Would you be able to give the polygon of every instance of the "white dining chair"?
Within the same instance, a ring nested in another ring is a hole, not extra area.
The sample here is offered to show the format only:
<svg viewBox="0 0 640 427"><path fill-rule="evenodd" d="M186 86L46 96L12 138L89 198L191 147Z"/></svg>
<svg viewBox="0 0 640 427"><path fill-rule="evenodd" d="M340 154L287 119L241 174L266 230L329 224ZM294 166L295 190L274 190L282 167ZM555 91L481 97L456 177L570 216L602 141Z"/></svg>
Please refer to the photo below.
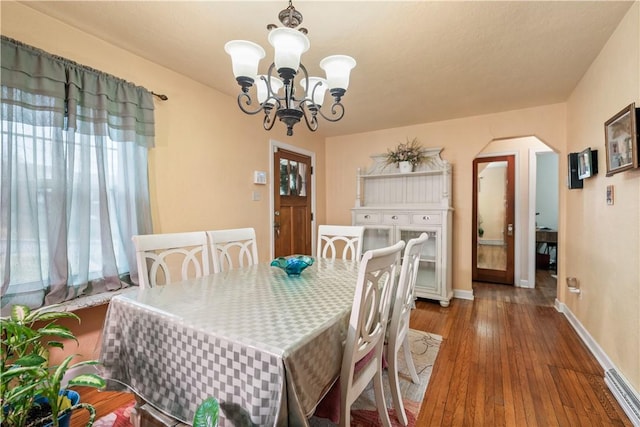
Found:
<svg viewBox="0 0 640 427"><path fill-rule="evenodd" d="M407 426L408 422L401 395L398 371L398 352L401 346L403 347L405 361L413 382L419 384L419 378L411 354L408 337L410 312L414 304L414 293L416 280L419 267L421 252L425 243L428 239L428 233L422 233L419 237L408 241L404 253L401 269L394 299L393 308L387 334L387 349L386 358L389 364L388 373L393 403L398 420L403 426Z"/></svg>
<svg viewBox="0 0 640 427"><path fill-rule="evenodd" d="M385 402L383 388L383 354L385 335L396 276L396 270L401 252L405 245L404 241L400 241L394 245L365 252L360 263L343 356L339 380L335 383L316 409L315 416L327 418L343 427L350 427L350 410L352 405L373 379L376 408L383 426L387 427L391 425Z"/></svg>
<svg viewBox="0 0 640 427"><path fill-rule="evenodd" d="M362 252L362 247L364 231L364 226L320 225L318 230L317 247L317 257L323 258L336 259L340 252L342 260L360 260Z"/></svg>
<svg viewBox="0 0 640 427"><path fill-rule="evenodd" d="M168 284L178 280L201 277L210 273L207 237L204 231L191 232L139 235L134 235L132 239L135 247L138 271L139 287L145 288ZM179 272L177 280L172 273Z"/></svg>
<svg viewBox="0 0 640 427"><path fill-rule="evenodd" d="M255 230L252 228L240 228L236 229L215 230L207 232L211 247L211 251L213 262L213 270L215 274L229 269L257 264L259 261L258 256Z"/></svg>

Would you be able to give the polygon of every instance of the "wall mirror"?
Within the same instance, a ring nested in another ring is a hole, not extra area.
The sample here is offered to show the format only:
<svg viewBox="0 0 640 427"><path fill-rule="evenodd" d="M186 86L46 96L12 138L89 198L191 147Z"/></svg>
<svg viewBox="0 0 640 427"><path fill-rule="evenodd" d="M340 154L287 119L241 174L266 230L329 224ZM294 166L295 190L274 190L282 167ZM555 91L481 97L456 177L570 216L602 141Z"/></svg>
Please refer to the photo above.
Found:
<svg viewBox="0 0 640 427"><path fill-rule="evenodd" d="M514 156L497 156L495 157L478 158L474 160L474 197L473 205L474 209L473 258L473 280L509 284L513 284L514 276L514 188Z"/></svg>

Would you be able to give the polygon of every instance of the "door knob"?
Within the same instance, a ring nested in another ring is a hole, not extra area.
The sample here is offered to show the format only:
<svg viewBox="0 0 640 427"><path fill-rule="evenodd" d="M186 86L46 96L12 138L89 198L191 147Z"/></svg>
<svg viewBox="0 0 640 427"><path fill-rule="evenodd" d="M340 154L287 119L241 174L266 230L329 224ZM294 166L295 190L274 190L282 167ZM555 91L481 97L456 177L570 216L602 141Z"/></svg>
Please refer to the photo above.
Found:
<svg viewBox="0 0 640 427"><path fill-rule="evenodd" d="M508 224L507 226L507 230L508 236L513 236L513 224Z"/></svg>

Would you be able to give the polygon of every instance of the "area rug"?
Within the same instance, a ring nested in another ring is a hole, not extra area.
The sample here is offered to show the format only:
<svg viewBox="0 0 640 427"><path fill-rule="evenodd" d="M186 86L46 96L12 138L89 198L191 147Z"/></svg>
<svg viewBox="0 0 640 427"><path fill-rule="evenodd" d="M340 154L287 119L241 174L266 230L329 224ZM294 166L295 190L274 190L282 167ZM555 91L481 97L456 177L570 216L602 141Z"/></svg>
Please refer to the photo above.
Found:
<svg viewBox="0 0 640 427"><path fill-rule="evenodd" d="M133 427L130 421L130 415L136 402L131 403L121 407L105 416L98 419L94 422L93 427Z"/></svg>
<svg viewBox="0 0 640 427"><path fill-rule="evenodd" d="M416 422L429 381L434 363L436 359L443 337L429 333L410 329L409 334L410 345L414 363L420 380L420 384L413 384L401 351L398 358L400 386L409 427L415 426ZM376 409L372 382L352 406L351 415L352 420L351 427L378 427L380 423ZM129 404L99 419L94 423L94 427L132 427L129 416L133 404ZM391 400L388 377L385 370L383 381L386 402L392 426L401 426L396 416ZM331 421L313 416L310 420L310 427L331 427L336 426Z"/></svg>

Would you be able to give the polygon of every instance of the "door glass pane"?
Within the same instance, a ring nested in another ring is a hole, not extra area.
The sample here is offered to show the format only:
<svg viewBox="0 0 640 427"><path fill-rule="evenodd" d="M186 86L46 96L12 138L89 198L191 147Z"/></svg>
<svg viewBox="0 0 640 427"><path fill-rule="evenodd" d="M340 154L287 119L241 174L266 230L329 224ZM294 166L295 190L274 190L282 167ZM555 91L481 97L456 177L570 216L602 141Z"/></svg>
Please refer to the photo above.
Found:
<svg viewBox="0 0 640 427"><path fill-rule="evenodd" d="M290 191L289 194L293 196L298 195L298 182L299 184L298 175L298 162L294 161L289 161L289 187Z"/></svg>
<svg viewBox="0 0 640 427"><path fill-rule="evenodd" d="M297 188L298 188L298 195L302 197L306 197L307 193L306 192L306 188L307 184L306 181L307 169L307 165L304 163L299 163L298 174L298 180L299 180Z"/></svg>
<svg viewBox="0 0 640 427"><path fill-rule="evenodd" d="M504 161L497 161L493 162L478 162L477 193L477 219L478 223L477 250L477 268L506 271L507 267L507 250L505 237L507 205L507 169L508 163Z"/></svg>
<svg viewBox="0 0 640 427"><path fill-rule="evenodd" d="M286 159L280 159L280 195L285 196L289 195L289 161Z"/></svg>
<svg viewBox="0 0 640 427"><path fill-rule="evenodd" d="M280 162L280 196L295 196L306 197L307 193L306 188L307 183L306 182L307 164L298 162L293 160L281 159Z"/></svg>

